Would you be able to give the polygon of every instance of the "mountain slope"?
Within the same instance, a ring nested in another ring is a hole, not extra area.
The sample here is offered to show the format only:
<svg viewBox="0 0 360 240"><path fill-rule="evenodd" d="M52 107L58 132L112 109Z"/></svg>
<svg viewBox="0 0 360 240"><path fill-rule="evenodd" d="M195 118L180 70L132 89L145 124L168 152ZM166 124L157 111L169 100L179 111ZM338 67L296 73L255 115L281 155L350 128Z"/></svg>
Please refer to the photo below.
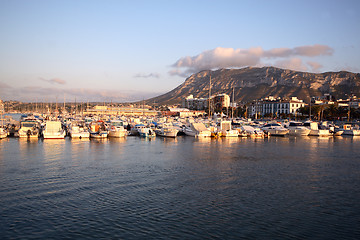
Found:
<svg viewBox="0 0 360 240"><path fill-rule="evenodd" d="M338 72L314 73L301 72L271 67L263 67L261 68L250 67L241 69L222 69L214 71L206 70L192 75L185 80L185 82L169 92L154 98L148 99L146 102L150 104L154 102L160 105L165 104L176 104L181 103L182 99L191 94L195 97L203 97L208 98L209 92L210 74L211 76L211 94L225 93L231 96L234 87L235 101L248 102L257 99L263 98L271 95L275 97L288 97L295 96L308 102L311 96L320 96L326 93L330 93L337 98L343 98L351 94L360 95L360 74L342 71Z"/></svg>

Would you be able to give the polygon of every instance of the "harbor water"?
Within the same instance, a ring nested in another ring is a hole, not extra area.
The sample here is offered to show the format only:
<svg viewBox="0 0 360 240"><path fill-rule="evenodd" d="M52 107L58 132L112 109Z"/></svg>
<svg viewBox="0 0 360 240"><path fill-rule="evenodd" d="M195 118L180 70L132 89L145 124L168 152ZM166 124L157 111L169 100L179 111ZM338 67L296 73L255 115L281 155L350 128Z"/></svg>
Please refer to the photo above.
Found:
<svg viewBox="0 0 360 240"><path fill-rule="evenodd" d="M73 140L68 138L60 140L41 140L8 138L0 140L0 239L360 239L360 137L270 137L266 139L239 138L203 139L182 136L175 139L129 137L120 139L88 140Z"/></svg>

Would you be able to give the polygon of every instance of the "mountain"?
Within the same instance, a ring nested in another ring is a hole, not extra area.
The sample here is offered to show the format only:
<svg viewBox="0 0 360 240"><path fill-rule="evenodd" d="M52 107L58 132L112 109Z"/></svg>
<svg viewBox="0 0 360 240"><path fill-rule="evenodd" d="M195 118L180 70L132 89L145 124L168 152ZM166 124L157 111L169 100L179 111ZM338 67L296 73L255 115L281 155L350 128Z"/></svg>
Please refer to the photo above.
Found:
<svg viewBox="0 0 360 240"><path fill-rule="evenodd" d="M198 98L207 98L209 95L210 74L211 76L211 95L225 93L231 96L234 88L234 98L236 102L246 102L271 96L278 97L288 97L296 96L308 103L311 96L321 96L325 93L330 93L337 99L344 98L348 95L353 94L360 96L360 73L353 73L344 71L336 72L314 73L302 72L272 67L264 67L260 68L254 67L249 67L240 69L220 69L215 71L207 70L194 74L189 77L180 85L171 91L162 95L146 100L149 105L155 102L159 105L168 104L180 104L183 98L191 94Z"/></svg>

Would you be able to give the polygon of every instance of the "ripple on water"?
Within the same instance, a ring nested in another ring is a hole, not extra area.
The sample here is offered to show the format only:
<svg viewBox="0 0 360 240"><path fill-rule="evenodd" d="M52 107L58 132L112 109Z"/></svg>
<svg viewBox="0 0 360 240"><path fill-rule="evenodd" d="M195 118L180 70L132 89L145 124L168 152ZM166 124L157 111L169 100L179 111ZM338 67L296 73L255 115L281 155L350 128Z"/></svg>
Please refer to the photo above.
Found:
<svg viewBox="0 0 360 240"><path fill-rule="evenodd" d="M265 140L242 139L230 140L197 139L185 137L170 141L159 138L149 141L131 137L121 141L73 141L68 139L61 141L22 142L12 139L0 143L0 227L3 239L15 239L42 238L53 239L62 238L177 239L222 239L248 238L293 239L316 238L358 239L360 235L358 224L360 217L359 191L360 181L359 141L331 139L296 138L272 138Z"/></svg>

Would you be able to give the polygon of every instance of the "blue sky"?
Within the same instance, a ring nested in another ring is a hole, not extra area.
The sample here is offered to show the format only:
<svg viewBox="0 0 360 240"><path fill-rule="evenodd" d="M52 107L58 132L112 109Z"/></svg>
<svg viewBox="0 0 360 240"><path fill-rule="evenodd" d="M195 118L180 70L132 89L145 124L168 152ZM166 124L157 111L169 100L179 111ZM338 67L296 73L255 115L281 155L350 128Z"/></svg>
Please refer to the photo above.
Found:
<svg viewBox="0 0 360 240"><path fill-rule="evenodd" d="M274 66L302 71L319 72L347 70L353 72L360 72L360 1L226 1L163 1L57 0L0 0L0 99L6 100L37 101L53 101L57 98L62 100L73 101L76 97L78 101L127 101L140 100L167 92L178 86L191 74L204 69L231 68L239 68L249 66Z"/></svg>

